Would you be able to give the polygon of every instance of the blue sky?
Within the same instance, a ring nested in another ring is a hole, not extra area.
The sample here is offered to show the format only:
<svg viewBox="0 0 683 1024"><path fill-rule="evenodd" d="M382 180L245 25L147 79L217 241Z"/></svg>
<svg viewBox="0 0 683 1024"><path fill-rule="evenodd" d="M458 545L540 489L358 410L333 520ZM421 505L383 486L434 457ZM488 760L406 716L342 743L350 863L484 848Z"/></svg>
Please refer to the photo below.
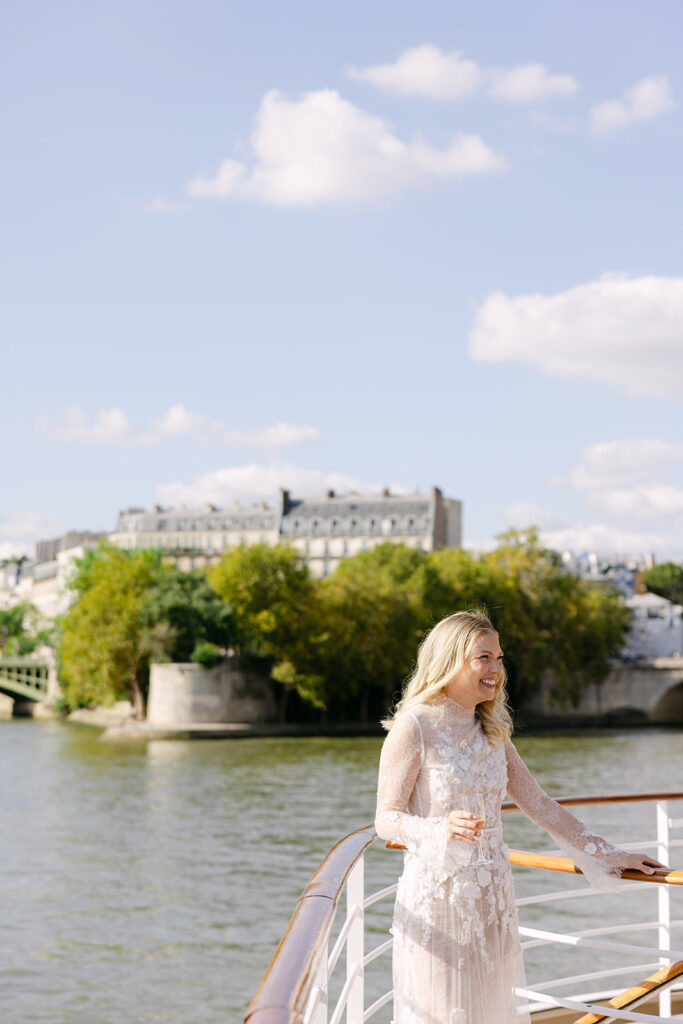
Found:
<svg viewBox="0 0 683 1024"><path fill-rule="evenodd" d="M160 2L9 2L4 5L0 83L5 160L2 165L2 479L0 556L29 549L35 540L68 529L112 530L120 507L273 500L280 483L299 496L337 489L440 488L464 501L465 541L481 545L509 526L540 525L552 545L683 558L683 337L681 63L683 8L676 2L466 3Z"/></svg>

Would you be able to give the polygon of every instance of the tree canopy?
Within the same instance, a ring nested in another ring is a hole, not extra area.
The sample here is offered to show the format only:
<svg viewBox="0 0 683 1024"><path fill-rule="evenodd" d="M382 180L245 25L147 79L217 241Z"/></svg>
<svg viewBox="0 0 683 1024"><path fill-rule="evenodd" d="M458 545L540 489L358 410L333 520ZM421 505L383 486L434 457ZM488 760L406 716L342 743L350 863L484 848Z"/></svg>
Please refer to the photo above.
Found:
<svg viewBox="0 0 683 1024"><path fill-rule="evenodd" d="M591 584L566 571L557 555L541 546L534 530L504 533L496 550L479 556L457 548L424 553L404 545L388 542L343 561L325 580L312 580L301 557L291 547L258 545L228 552L210 575L211 584L234 608L238 645L269 658L273 678L336 720L378 720L393 701L412 667L420 639L440 618L464 608L482 608L488 612L504 643L512 704L518 707L531 697L547 671L555 700L561 704L577 704L584 686L604 679L609 670L609 658L620 652L631 616L617 593L607 586Z"/></svg>
<svg viewBox="0 0 683 1024"><path fill-rule="evenodd" d="M677 563L667 562L652 567L643 574L643 580L648 591L663 597L677 604L683 604L683 566Z"/></svg>
<svg viewBox="0 0 683 1024"><path fill-rule="evenodd" d="M71 585L78 595L77 601L64 616L61 649L61 673L65 698L71 707L92 704L110 704L119 699L129 699L140 717L144 717L145 682L148 659L143 616L147 595L161 561L157 552L141 551L128 552L117 548L102 546L87 553L79 560Z"/></svg>
<svg viewBox="0 0 683 1024"><path fill-rule="evenodd" d="M162 563L159 552L125 551L104 545L80 559L72 584L78 599L64 618L61 652L65 693L69 704L104 703L128 696L142 714L150 659L193 661L209 666L229 647L257 659L279 687L281 716L285 717L289 696L296 693L294 714L315 713L339 721L377 721L394 701L413 666L420 639L438 620L460 609L485 609L499 632L505 651L511 701L518 708L531 699L546 675L557 703L576 705L585 686L606 678L610 658L620 651L630 619L629 610L610 586L590 584L566 571L557 555L541 546L535 530L502 534L497 549L480 555L453 548L427 553L389 541L343 561L325 580L313 579L302 556L292 546L259 544L230 550L209 571L186 573Z"/></svg>
<svg viewBox="0 0 683 1024"><path fill-rule="evenodd" d="M288 691L296 691L302 699L320 708L324 707L323 678L316 671L316 647L319 641L319 618L316 605L316 585L302 556L290 546L257 544L250 547L242 546L225 553L219 564L208 571L208 579L215 591L232 607L235 617L237 643L241 650L259 654L270 660L272 677L284 687L281 715L283 715Z"/></svg>
<svg viewBox="0 0 683 1024"><path fill-rule="evenodd" d="M54 640L54 628L47 626L41 625L39 613L35 606L26 601L21 601L8 609L0 609L0 656L25 656L31 654L41 645L49 645Z"/></svg>
<svg viewBox="0 0 683 1024"><path fill-rule="evenodd" d="M77 570L70 584L78 599L64 617L60 652L63 687L68 705L109 704L120 699L130 699L139 716L143 718L150 660L197 661L206 665L219 658L235 636L233 610L212 590L203 572L185 572L163 564L159 551L127 551L101 544L77 561Z"/></svg>

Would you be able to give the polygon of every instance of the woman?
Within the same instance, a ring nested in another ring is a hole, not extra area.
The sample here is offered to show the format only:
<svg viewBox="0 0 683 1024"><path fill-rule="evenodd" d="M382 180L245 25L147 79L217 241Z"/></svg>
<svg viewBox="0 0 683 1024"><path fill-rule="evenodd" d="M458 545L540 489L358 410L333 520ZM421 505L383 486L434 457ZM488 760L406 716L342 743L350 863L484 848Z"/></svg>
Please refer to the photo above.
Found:
<svg viewBox="0 0 683 1024"><path fill-rule="evenodd" d="M647 856L626 853L590 831L539 787L510 741L511 721L505 702L505 675L498 635L487 617L479 613L459 612L439 622L421 643L416 668L392 717L383 723L389 731L380 760L376 828L380 837L406 846L405 868L399 883L394 916L394 1024L522 1024L530 1018L518 1010L514 987L525 985L508 851L503 843L500 806L507 792L530 819L545 828L595 885L615 885L621 868L628 867L651 873L662 864Z"/></svg>

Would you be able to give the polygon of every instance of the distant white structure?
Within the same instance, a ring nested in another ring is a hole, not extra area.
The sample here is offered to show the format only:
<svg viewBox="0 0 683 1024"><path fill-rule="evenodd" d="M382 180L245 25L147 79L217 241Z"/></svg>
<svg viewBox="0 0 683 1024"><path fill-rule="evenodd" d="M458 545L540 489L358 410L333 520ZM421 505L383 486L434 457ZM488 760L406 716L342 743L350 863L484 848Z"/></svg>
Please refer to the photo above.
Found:
<svg viewBox="0 0 683 1024"><path fill-rule="evenodd" d="M387 488L380 495L338 494L331 490L319 498L295 499L286 489L281 489L277 508L262 504L221 509L211 505L198 509L155 507L152 511L136 508L120 511L116 531L108 537L112 543L125 549L156 548L172 555L179 568L186 570L216 563L225 550L241 545L290 543L302 553L314 576L326 577L343 559L387 541L405 544L426 552L461 545L462 502L444 497L438 486L426 494L393 495Z"/></svg>
<svg viewBox="0 0 683 1024"><path fill-rule="evenodd" d="M664 598L649 592L644 594L634 595L626 601L627 606L633 610L633 620L630 632L622 654L626 659L649 658L665 658L683 655L683 607Z"/></svg>
<svg viewBox="0 0 683 1024"><path fill-rule="evenodd" d="M0 607L10 607L22 601L26 601L35 606L43 619L50 621L67 610L74 596L68 588L68 583L75 570L75 561L82 556L88 548L92 548L106 534L71 531L62 537L36 543L34 559L19 559L8 562L0 572Z"/></svg>
<svg viewBox="0 0 683 1024"><path fill-rule="evenodd" d="M566 549L561 556L562 562L566 569L578 576L591 582L608 582L618 590L626 600L635 594L635 583L638 572L650 569L656 563L652 554L637 558L622 556L603 557L594 551L577 553Z"/></svg>

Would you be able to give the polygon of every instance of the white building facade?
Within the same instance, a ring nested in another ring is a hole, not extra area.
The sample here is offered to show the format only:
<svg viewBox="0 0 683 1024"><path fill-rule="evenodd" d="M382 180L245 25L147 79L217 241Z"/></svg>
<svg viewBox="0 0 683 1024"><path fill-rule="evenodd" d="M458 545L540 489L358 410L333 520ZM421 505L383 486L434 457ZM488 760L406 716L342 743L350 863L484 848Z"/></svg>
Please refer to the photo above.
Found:
<svg viewBox="0 0 683 1024"><path fill-rule="evenodd" d="M75 571L76 559L81 558L87 549L95 547L98 541L104 539L106 535L102 533L80 532L73 531L59 538L37 542L33 559L20 558L8 563L0 574L0 607L10 607L22 601L26 601L34 606L45 621L49 621L66 612L75 595L68 589L68 584Z"/></svg>
<svg viewBox="0 0 683 1024"><path fill-rule="evenodd" d="M673 603L665 598L648 592L643 594L635 595L626 601L627 606L634 612L630 631L622 655L627 659L650 658L669 658L683 655L683 607Z"/></svg>
<svg viewBox="0 0 683 1024"><path fill-rule="evenodd" d="M438 487L425 494L393 495L386 489L381 495L337 494L331 490L322 498L294 499L287 490L281 489L277 509L261 504L245 508L219 509L210 505L201 510L155 508L150 511L130 508L119 513L116 531L108 539L124 549L156 548L173 555L179 568L188 570L217 562L224 551L241 545L291 543L304 557L315 576L324 577L334 570L341 560L387 541L402 543L426 552L446 547L460 547L462 538L462 503L458 500L445 498Z"/></svg>

